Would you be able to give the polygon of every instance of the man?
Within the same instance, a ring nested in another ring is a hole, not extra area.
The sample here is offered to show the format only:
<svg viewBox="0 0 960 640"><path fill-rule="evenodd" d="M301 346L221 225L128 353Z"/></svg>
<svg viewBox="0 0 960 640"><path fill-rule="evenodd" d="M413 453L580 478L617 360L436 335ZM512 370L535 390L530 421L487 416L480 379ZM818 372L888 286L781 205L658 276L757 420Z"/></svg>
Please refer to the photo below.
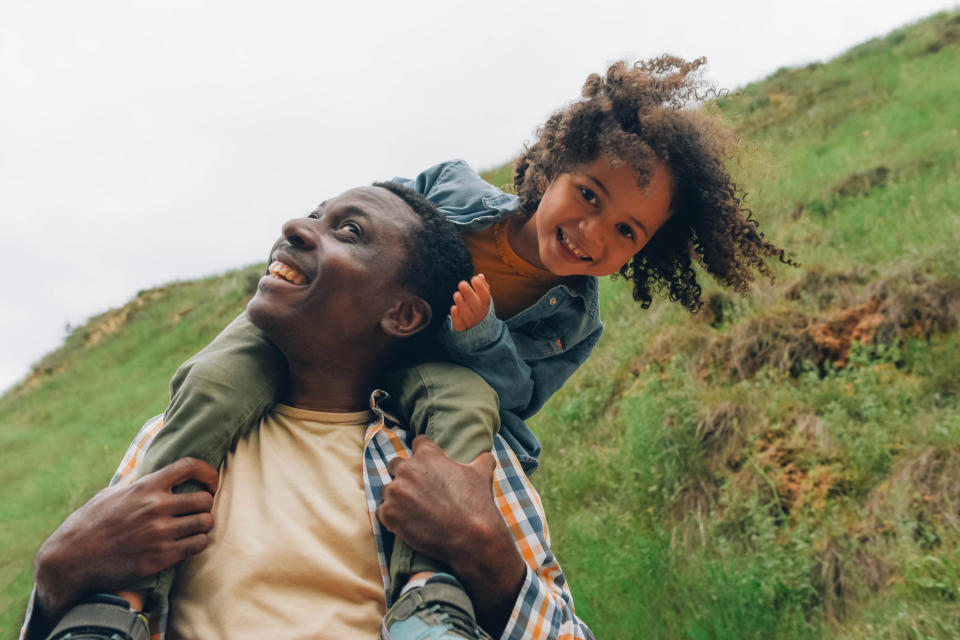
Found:
<svg viewBox="0 0 960 640"><path fill-rule="evenodd" d="M105 490L67 520L37 553L37 584L22 637L41 637L84 593L114 589L190 556L179 569L170 618L173 635L185 637L372 637L377 631L391 585L387 569L390 531L403 537L411 546L448 564L473 600L456 611L435 608L432 594L443 590L442 584L419 586L390 610L388 621L449 622L450 634L469 634L471 608L486 631L505 637L590 637L590 633L574 615L568 589L551 552L539 500L504 441L469 465L457 465L426 439L415 440L412 455L406 445L407 434L378 407L382 392L372 391L397 352L429 324L434 310L405 283L404 270L409 260L432 266L418 271L436 276L438 256L415 255L407 249L411 234L442 231L439 214L417 194L390 184L351 190L325 203L309 217L287 222L271 258L283 262L285 277L264 276L248 308L248 317L281 349L289 364L289 379L283 405L266 417L259 428L239 442L224 464L215 504L209 493L173 494L171 488L188 478L215 487L217 471L197 461L180 461L129 486ZM119 482L135 473L143 450L162 425L162 418L145 424L118 473ZM165 627L165 607L159 606L152 620L162 634ZM464 276L453 267L449 291Z"/></svg>

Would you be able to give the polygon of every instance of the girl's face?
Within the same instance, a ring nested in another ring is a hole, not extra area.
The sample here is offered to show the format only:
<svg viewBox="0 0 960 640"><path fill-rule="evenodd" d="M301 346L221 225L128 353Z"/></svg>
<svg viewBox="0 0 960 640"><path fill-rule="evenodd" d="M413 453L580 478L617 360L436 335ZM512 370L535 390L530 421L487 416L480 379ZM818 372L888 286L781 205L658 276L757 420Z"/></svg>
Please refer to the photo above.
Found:
<svg viewBox="0 0 960 640"><path fill-rule="evenodd" d="M673 187L673 175L662 163L656 166L645 189L638 186L639 172L627 166L614 166L602 155L595 160L556 178L548 185L536 212L529 222L534 222L541 266L556 275L589 275L600 276L615 273L643 247L669 218Z"/></svg>

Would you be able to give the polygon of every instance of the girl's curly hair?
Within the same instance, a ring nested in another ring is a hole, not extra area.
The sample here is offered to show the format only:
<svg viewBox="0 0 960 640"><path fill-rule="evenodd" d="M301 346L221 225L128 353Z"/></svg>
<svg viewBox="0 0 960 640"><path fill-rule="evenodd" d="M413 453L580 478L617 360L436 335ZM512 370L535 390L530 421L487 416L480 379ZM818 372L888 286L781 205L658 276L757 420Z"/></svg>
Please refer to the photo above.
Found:
<svg viewBox="0 0 960 640"><path fill-rule="evenodd" d="M705 91L696 71L706 62L705 57L689 62L677 57L666 55L630 66L621 60L609 68L604 78L595 73L586 79L580 100L552 115L538 131L538 140L524 150L515 165L514 183L521 200L521 215L531 216L540 204L544 187L561 174L605 155L613 163L634 167L640 174L639 186L645 187L653 168L661 162L674 174L674 192L671 218L618 273L633 282L633 298L649 308L654 291L665 291L670 299L695 312L702 306L701 289L691 262L695 259L721 284L743 294L758 271L772 280L774 276L764 259L775 256L782 262L793 265L781 249L764 240L749 209L743 206L741 192L723 166L731 133L685 106L704 101L711 91Z"/></svg>

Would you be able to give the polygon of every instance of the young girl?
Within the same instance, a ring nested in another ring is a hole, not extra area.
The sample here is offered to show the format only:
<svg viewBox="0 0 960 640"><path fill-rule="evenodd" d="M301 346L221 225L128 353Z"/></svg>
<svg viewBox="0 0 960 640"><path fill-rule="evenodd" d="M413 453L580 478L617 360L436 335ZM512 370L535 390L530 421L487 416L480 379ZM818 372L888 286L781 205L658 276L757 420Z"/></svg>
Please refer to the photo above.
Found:
<svg viewBox="0 0 960 640"><path fill-rule="evenodd" d="M584 85L582 98L551 116L515 164L516 197L487 184L461 160L437 165L412 180L395 180L424 194L463 231L478 275L460 286L439 337L448 359L464 367L428 363L403 369L384 382L400 415L415 433L427 433L455 459L465 463L490 447L497 427L528 473L535 470L541 446L523 420L533 415L585 360L601 335L596 276L618 274L632 282L634 299L647 309L656 290L694 312L703 304L692 261L696 260L720 283L742 293L757 273L773 277L764 259L785 256L758 232L722 163L725 134L683 106L699 99L696 71L703 63L666 56L631 67L620 61L603 76L591 75ZM242 316L176 373L163 429L147 453L145 474L188 454L219 466L231 445L277 402L283 387L285 364L272 346ZM392 597L419 585L444 567L411 551L398 540L391 561ZM470 370L477 372L499 395L499 426L496 410L460 409L481 382ZM388 614L384 629L394 638L404 637L403 620ZM275 277L284 277L282 264L269 267Z"/></svg>

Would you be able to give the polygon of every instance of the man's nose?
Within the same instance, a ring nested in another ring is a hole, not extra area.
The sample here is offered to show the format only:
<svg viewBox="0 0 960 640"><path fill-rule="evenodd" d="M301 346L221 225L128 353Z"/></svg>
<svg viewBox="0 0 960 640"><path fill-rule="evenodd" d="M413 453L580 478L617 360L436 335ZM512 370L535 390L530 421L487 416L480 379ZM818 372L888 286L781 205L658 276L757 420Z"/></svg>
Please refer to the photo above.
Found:
<svg viewBox="0 0 960 640"><path fill-rule="evenodd" d="M315 231L310 223L316 221L309 218L295 218L284 223L282 227L282 234L289 244L296 248L310 249L315 247L317 243L317 239Z"/></svg>

